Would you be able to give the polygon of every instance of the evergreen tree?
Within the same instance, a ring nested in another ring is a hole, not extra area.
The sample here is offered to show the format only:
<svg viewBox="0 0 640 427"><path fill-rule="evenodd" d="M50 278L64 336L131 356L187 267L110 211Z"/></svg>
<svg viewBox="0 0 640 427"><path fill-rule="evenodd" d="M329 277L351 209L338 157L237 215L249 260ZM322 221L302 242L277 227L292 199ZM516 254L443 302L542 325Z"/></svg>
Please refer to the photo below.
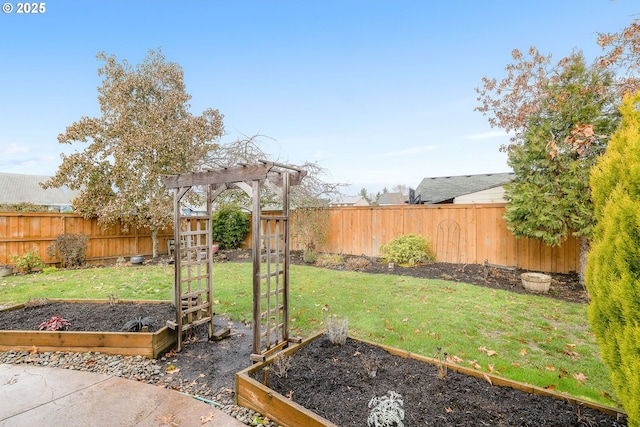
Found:
<svg viewBox="0 0 640 427"><path fill-rule="evenodd" d="M508 153L508 163L513 169L516 178L506 186L507 211L504 217L515 236L536 238L552 246L559 245L571 234L580 238L581 258L581 274L586 263L586 255L594 221L589 186L589 172L596 158L605 150L609 137L619 122L617 107L620 100L611 72L601 67L587 67L582 52L575 52L547 71L548 58L534 54L530 62L516 56L520 62L513 70L520 70L520 79L513 75L503 81L496 95L487 89L482 94L487 99L506 97L495 104L488 103L480 111L487 112L490 104L499 110L494 113L505 122L500 126L517 130L513 143L505 148ZM517 98L528 99L528 104L515 112L511 111ZM504 94L511 84L514 90L509 92L513 99ZM506 111L513 115L508 119Z"/></svg>
<svg viewBox="0 0 640 427"><path fill-rule="evenodd" d="M587 265L586 283L590 294L589 319L605 362L611 374L611 381L629 417L629 426L640 426L640 110L640 94L626 100L621 109L623 117L621 125L611 139L605 155L599 159L591 174L594 209L597 222Z"/></svg>

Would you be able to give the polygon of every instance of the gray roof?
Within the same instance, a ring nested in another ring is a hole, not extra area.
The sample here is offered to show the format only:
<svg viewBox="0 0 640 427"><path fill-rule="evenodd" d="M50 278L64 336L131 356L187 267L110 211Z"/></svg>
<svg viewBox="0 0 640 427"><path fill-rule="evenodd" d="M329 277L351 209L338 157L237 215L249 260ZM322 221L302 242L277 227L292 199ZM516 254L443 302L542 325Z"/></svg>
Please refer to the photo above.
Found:
<svg viewBox="0 0 640 427"><path fill-rule="evenodd" d="M27 203L43 206L70 206L73 199L80 193L76 191L72 191L65 187L44 189L38 184L51 178L49 176L31 175L7 173L0 173L0 203L6 204Z"/></svg>
<svg viewBox="0 0 640 427"><path fill-rule="evenodd" d="M416 190L416 196L421 196L421 203L428 204L435 204L450 201L456 197L500 186L512 180L515 175L512 173L495 173L491 174L487 174L456 176L440 177L424 178L418 186Z"/></svg>

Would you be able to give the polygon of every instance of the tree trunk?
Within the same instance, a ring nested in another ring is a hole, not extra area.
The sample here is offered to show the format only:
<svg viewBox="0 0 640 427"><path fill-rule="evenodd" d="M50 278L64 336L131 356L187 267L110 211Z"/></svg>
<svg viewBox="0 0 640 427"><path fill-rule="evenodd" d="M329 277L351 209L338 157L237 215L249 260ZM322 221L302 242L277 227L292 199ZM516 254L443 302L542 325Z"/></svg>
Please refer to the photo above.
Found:
<svg viewBox="0 0 640 427"><path fill-rule="evenodd" d="M158 257L159 253L159 240L158 236L159 232L158 228L154 228L151 230L152 244L152 257L154 258Z"/></svg>
<svg viewBox="0 0 640 427"><path fill-rule="evenodd" d="M587 261L587 256L589 251L590 245L590 241L583 236L579 236L580 261L580 265L579 278L580 283L584 288L586 293L588 293L585 282L586 269Z"/></svg>

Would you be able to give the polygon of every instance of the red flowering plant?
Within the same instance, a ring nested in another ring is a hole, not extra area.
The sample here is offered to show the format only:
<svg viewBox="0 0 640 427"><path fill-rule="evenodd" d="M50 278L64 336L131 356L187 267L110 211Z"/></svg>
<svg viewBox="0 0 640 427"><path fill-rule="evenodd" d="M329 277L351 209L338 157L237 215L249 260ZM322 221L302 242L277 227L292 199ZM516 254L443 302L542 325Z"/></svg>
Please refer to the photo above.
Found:
<svg viewBox="0 0 640 427"><path fill-rule="evenodd" d="M40 324L39 330L54 331L64 330L68 330L71 324L68 320L63 318L60 316L53 316L52 318Z"/></svg>

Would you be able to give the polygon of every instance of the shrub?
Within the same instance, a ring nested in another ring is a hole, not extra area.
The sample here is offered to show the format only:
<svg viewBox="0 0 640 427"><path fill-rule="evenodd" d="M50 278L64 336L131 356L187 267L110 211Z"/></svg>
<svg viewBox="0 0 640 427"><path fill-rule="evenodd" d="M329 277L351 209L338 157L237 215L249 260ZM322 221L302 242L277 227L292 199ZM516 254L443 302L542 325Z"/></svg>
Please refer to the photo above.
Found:
<svg viewBox="0 0 640 427"><path fill-rule="evenodd" d="M35 249L34 249L20 256L18 255L11 255L11 260L15 267L27 273L31 272L35 269L39 269L44 268L45 265L37 254Z"/></svg>
<svg viewBox="0 0 640 427"><path fill-rule="evenodd" d="M342 256L337 254L322 254L318 256L316 262L315 260L315 265L319 267L338 267L344 265L344 260Z"/></svg>
<svg viewBox="0 0 640 427"><path fill-rule="evenodd" d="M219 244L221 249L235 249L239 248L249 232L250 226L249 216L238 208L233 206L225 206L215 213L212 218L212 228L213 240Z"/></svg>
<svg viewBox="0 0 640 427"><path fill-rule="evenodd" d="M58 236L54 242L47 248L47 254L52 257L58 257L61 261L63 267L70 267L81 266L84 262L86 258L88 236L81 234L65 233Z"/></svg>
<svg viewBox="0 0 640 427"><path fill-rule="evenodd" d="M589 306L589 320L601 353L602 358L611 375L611 382L628 415L629 426L640 426L640 325L638 321L640 310L640 302L638 285L640 238L639 216L640 208L640 113L636 107L640 100L640 94L625 100L621 109L623 116L621 124L610 140L606 152L598 161L591 174L592 195L597 223L588 257L586 273L586 284L591 300Z"/></svg>
<svg viewBox="0 0 640 427"><path fill-rule="evenodd" d="M435 256L431 250L430 245L430 240L426 237L413 234L409 234L395 238L385 245L380 246L380 251L385 262L392 262L401 265L405 265L412 266L421 263L435 260Z"/></svg>
<svg viewBox="0 0 640 427"><path fill-rule="evenodd" d="M364 269L370 265L371 263L367 258L361 257L355 257L351 258L348 258L346 262L345 263L345 268L348 270L359 270Z"/></svg>
<svg viewBox="0 0 640 427"><path fill-rule="evenodd" d="M317 261L318 257L318 253L314 250L312 249L308 249L303 252L303 260L304 262L309 264L313 264Z"/></svg>

